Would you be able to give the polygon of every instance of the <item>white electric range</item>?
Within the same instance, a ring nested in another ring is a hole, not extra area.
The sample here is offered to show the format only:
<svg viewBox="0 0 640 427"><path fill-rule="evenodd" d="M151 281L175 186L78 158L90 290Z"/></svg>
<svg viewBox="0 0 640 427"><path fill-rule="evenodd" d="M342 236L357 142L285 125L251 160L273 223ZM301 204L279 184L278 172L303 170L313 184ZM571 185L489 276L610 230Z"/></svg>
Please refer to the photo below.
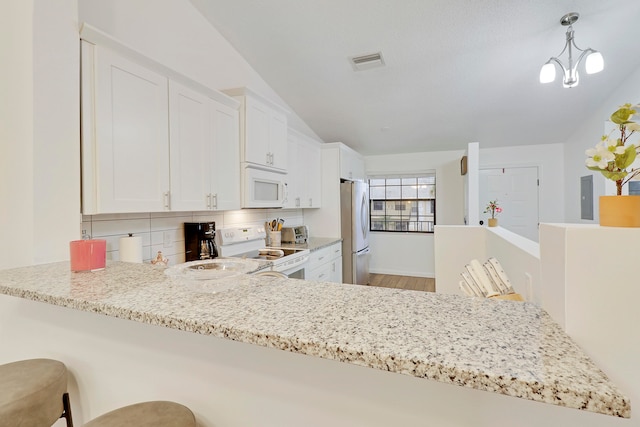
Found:
<svg viewBox="0 0 640 427"><path fill-rule="evenodd" d="M310 251L308 249L284 247L265 247L266 232L264 226L248 226L246 227L233 227L216 230L216 243L220 257L262 260L270 262L270 270L282 273L291 278L304 279L304 270L309 258Z"/></svg>

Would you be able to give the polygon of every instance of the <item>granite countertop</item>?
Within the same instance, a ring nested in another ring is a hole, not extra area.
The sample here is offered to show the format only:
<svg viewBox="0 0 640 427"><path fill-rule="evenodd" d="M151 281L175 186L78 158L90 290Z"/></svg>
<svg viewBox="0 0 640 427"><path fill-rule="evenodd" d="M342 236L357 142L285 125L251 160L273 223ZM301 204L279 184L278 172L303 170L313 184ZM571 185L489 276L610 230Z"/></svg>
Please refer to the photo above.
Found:
<svg viewBox="0 0 640 427"><path fill-rule="evenodd" d="M287 243L283 243L278 247L287 248L295 248L308 249L312 252L319 250L332 245L336 243L340 243L342 240L341 238L321 237L309 237L306 243L302 244Z"/></svg>
<svg viewBox="0 0 640 427"><path fill-rule="evenodd" d="M630 401L540 307L531 303L499 301L414 291L319 282L309 283L300 280L240 275L223 280L233 281L231 290L214 293L207 286L191 287L166 276L162 267L109 261L106 269L98 272L71 273L68 261L0 271L0 293L90 312L270 347L521 398L626 418L630 417Z"/></svg>

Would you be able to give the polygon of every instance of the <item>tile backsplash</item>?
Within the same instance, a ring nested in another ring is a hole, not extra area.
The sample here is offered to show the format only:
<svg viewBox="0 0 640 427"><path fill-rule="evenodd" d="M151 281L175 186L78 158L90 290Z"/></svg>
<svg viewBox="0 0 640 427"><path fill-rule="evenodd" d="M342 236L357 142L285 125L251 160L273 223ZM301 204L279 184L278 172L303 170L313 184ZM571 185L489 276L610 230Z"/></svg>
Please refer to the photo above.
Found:
<svg viewBox="0 0 640 427"><path fill-rule="evenodd" d="M277 217L285 219L285 226L303 225L303 211L299 209L285 210L257 209L215 212L175 212L118 214L84 215L82 221L82 235L93 238L107 240L107 260L119 260L119 239L130 234L142 237L143 255L143 262L149 262L156 257L159 250L164 257L169 259L169 265L185 262L185 253L184 222L215 222L216 230L236 226L263 225L266 221Z"/></svg>

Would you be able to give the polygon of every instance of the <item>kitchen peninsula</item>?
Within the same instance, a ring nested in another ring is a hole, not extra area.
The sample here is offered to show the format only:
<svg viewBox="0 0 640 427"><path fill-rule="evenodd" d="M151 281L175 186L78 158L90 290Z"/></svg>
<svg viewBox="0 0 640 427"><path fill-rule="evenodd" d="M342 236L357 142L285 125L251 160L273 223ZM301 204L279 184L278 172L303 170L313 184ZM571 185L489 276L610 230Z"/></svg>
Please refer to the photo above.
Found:
<svg viewBox="0 0 640 427"><path fill-rule="evenodd" d="M454 426L476 419L475 425L521 425L533 425L520 416L528 411L545 411L555 420L588 426L602 425L603 418L630 417L630 402L544 311L534 304L480 299L422 292L243 275L228 279L236 282L231 290L214 294L192 290L166 276L163 269L152 265L109 262L105 270L91 273L71 273L67 261L0 271L0 343L24 342L25 347L42 353L24 355L62 358L75 376L80 402L93 412L81 414L87 419L103 409L95 399L108 394L110 378L131 381L120 387L141 387L139 398L173 398L193 408L201 425L296 425L307 416L306 425L387 425L395 419L398 425L416 425L417 420L438 420L449 408L475 401L464 410L447 414ZM477 421L487 416L487 424Z"/></svg>

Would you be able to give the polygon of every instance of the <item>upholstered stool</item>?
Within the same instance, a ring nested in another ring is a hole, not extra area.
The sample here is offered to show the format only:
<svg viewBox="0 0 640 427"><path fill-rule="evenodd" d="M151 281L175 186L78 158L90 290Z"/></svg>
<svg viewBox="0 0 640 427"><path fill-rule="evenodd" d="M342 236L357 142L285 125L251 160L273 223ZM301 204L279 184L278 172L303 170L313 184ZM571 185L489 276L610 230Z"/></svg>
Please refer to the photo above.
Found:
<svg viewBox="0 0 640 427"><path fill-rule="evenodd" d="M166 401L153 401L139 403L117 409L100 416L84 425L87 427L118 427L125 426L148 427L195 427L196 423L194 415L188 408L178 403Z"/></svg>
<svg viewBox="0 0 640 427"><path fill-rule="evenodd" d="M20 426L25 427L36 427L51 426L60 418L64 417L68 427L72 426L71 414L67 389L67 370L65 365L61 362L49 359L31 359L0 365L0 427Z"/></svg>

